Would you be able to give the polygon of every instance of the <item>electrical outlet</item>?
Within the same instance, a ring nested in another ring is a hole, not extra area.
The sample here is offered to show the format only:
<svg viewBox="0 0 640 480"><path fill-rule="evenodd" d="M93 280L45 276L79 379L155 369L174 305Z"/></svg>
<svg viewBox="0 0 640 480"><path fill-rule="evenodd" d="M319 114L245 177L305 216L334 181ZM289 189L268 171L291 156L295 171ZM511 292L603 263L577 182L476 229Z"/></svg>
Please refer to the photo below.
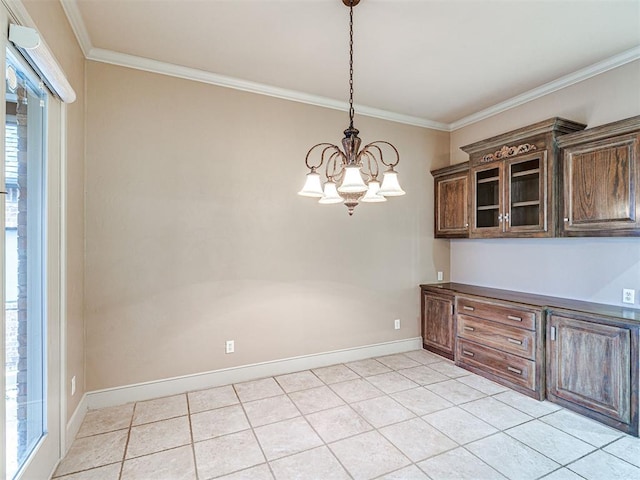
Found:
<svg viewBox="0 0 640 480"><path fill-rule="evenodd" d="M443 273L442 271L438 271L437 274L437 281L443 281Z"/></svg>
<svg viewBox="0 0 640 480"><path fill-rule="evenodd" d="M76 376L73 376L71 380L71 394L72 396L75 395L76 389Z"/></svg>
<svg viewBox="0 0 640 480"><path fill-rule="evenodd" d="M630 289L624 288L622 297L623 297L622 301L623 303L634 304L635 302L635 291L634 289Z"/></svg>
<svg viewBox="0 0 640 480"><path fill-rule="evenodd" d="M394 329L399 330L400 328L400 319L395 319L394 324Z"/></svg>
<svg viewBox="0 0 640 480"><path fill-rule="evenodd" d="M225 349L226 354L234 353L235 349L234 340L230 340L226 341L226 351Z"/></svg>

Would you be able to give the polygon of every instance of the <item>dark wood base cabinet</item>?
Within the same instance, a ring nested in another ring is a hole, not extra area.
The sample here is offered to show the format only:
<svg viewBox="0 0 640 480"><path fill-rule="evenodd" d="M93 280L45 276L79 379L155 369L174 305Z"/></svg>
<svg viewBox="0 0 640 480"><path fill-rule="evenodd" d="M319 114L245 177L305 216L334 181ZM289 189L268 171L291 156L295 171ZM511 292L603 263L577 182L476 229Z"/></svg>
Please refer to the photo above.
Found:
<svg viewBox="0 0 640 480"><path fill-rule="evenodd" d="M546 399L632 435L639 436L640 336L640 309L628 308L455 283L421 285L422 311L422 332L424 348L453 360L459 366L539 400Z"/></svg>
<svg viewBox="0 0 640 480"><path fill-rule="evenodd" d="M421 324L422 329L423 347L428 350L443 356L451 360L454 360L455 331L454 304L454 296L438 292L423 291L422 296L422 320Z"/></svg>
<svg viewBox="0 0 640 480"><path fill-rule="evenodd" d="M544 361L542 327L543 311L527 305L503 302L494 299L460 296L456 298L457 322L457 335L456 364L506 386L539 400L544 399Z"/></svg>
<svg viewBox="0 0 640 480"><path fill-rule="evenodd" d="M547 398L571 409L633 435L638 435L638 371L639 367L638 336L638 326L599 317L586 315L568 311L556 310L551 311L547 323Z"/></svg>

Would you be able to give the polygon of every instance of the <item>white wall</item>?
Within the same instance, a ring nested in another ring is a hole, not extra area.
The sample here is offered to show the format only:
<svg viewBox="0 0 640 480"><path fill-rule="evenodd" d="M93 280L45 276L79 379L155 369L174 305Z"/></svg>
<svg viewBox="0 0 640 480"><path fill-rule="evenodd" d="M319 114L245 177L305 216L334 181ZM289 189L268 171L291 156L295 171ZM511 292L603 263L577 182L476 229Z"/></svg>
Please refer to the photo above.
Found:
<svg viewBox="0 0 640 480"><path fill-rule="evenodd" d="M640 238L558 238L554 239L533 239L451 240L451 281L481 285L610 304L622 304L622 288L636 288L636 308L640 308ZM636 61L456 131L451 136L451 154L454 164L469 159L459 148L464 145L552 117L558 116L588 124L588 128L640 114L640 61Z"/></svg>
<svg viewBox="0 0 640 480"><path fill-rule="evenodd" d="M350 218L344 205L320 205L313 199L296 196L305 178L304 155L313 144L324 141L339 142L348 123L347 113L89 61L87 68L86 246L86 361L88 390L93 390L248 364L420 336L418 284L436 280L436 270L449 270L449 242L433 238L433 180L428 170L449 163L449 133L356 116L362 141L389 140L400 149L399 176L407 195L382 204L361 204ZM234 339L237 352L225 356L224 341ZM393 319L402 319L402 330L393 330Z"/></svg>

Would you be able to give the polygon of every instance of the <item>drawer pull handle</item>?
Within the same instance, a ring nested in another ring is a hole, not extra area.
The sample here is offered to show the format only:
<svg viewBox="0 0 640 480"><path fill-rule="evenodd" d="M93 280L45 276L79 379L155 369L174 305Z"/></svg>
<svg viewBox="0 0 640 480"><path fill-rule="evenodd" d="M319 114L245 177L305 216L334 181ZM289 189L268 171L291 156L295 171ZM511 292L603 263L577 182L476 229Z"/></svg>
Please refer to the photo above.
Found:
<svg viewBox="0 0 640 480"><path fill-rule="evenodd" d="M520 375L522 374L522 370L509 366L507 368L508 372L509 371L517 374Z"/></svg>
<svg viewBox="0 0 640 480"><path fill-rule="evenodd" d="M475 309L476 308L464 305L463 308L465 310L470 311L474 311Z"/></svg>
<svg viewBox="0 0 640 480"><path fill-rule="evenodd" d="M474 353L466 350L462 350L463 354L469 356L473 357L474 355Z"/></svg>
<svg viewBox="0 0 640 480"><path fill-rule="evenodd" d="M522 345L523 342L519 340L511 338L507 338L507 340L510 344L511 343L519 345Z"/></svg>
<svg viewBox="0 0 640 480"><path fill-rule="evenodd" d="M464 326L463 329L469 331L473 331L476 329L472 328L474 327Z"/></svg>
<svg viewBox="0 0 640 480"><path fill-rule="evenodd" d="M520 317L509 315L506 317L510 320L515 321L522 322L522 318Z"/></svg>

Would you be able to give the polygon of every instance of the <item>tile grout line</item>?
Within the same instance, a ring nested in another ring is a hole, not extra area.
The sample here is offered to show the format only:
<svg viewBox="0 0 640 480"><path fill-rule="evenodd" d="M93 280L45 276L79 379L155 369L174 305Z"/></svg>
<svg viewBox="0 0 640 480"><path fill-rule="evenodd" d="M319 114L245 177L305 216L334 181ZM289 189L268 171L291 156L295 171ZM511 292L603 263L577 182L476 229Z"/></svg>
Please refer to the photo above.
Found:
<svg viewBox="0 0 640 480"><path fill-rule="evenodd" d="M268 466L275 479L276 477L272 467L271 462L294 456L299 454L319 448L324 446L329 452L344 469L344 470L351 479L354 479L346 468L335 455L329 446L322 437L316 430L312 424L308 421L305 414L300 409L293 399L290 398L290 393L296 393L297 391L293 392L286 392L281 384L277 379L277 377L272 377L284 392L284 394L287 398L294 406L299 413L299 417L293 417L296 418L302 418L306 424L310 427L315 434L322 443L320 446L316 446L293 453L273 460L269 460L263 451ZM321 383L322 381L324 387L331 388L321 380L315 373L309 370ZM299 390L298 391L306 391L311 390L314 388L323 388L321 387L310 387L310 388ZM262 450L262 447L254 430L254 435ZM266 425L272 425L279 422L292 419L286 419L275 422ZM253 426L249 420L252 430ZM267 426L265 425L261 425L260 427ZM310 412L314 414L318 412ZM320 411L326 411L327 409Z"/></svg>
<svg viewBox="0 0 640 480"><path fill-rule="evenodd" d="M345 473L352 479L354 478L346 467L335 454L329 445L316 429L312 423L306 418L306 415L301 413L302 417L316 435L321 441L323 445L329 453L338 463L344 470ZM330 408L328 409L321 410L314 412L310 412L308 415L325 411L332 409ZM341 408L345 406L350 406L346 403L342 405L331 408ZM319 447L313 447L304 451L309 451ZM297 452L288 456L293 456L303 452ZM333 392L333 390L326 384L323 385L328 388ZM290 401L295 404L295 403L291 398ZM357 415L357 412L353 412ZM280 458L286 458L285 456ZM321 382L323 381L319 379ZM334 392L336 395L338 394ZM365 423L369 423L365 421Z"/></svg>
<svg viewBox="0 0 640 480"><path fill-rule="evenodd" d="M268 459L252 425L243 403L238 392L236 388L236 384L231 384L231 386L237 398L238 398L239 404L243 411L244 416L247 420L248 425L253 437L261 452L267 466L272 477L275 478L275 475ZM254 465L247 467L247 469L256 467L258 465ZM267 398L273 398L271 397L264 397ZM272 377L266 377L269 378L274 378Z"/></svg>
<svg viewBox="0 0 640 480"><path fill-rule="evenodd" d="M119 480L122 480L122 476L124 469L124 464L131 434L132 427L138 402L135 402L132 411L131 418L127 432L127 436L124 449L123 454L120 470L118 477Z"/></svg>
<svg viewBox="0 0 640 480"><path fill-rule="evenodd" d="M191 414L191 409L189 396L187 391L186 395L187 413L189 426L191 443L190 444L193 461L194 471L196 480L199 480L199 475L197 461L195 451L195 445L193 433L193 428Z"/></svg>

